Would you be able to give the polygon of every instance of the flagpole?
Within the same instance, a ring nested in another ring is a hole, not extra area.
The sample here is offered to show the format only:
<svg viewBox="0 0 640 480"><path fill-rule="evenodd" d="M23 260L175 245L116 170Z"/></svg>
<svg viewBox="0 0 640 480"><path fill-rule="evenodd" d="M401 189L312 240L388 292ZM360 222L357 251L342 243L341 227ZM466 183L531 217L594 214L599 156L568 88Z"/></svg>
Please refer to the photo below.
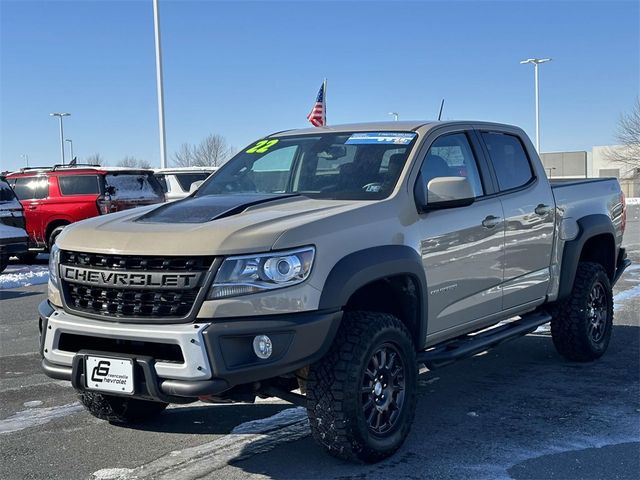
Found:
<svg viewBox="0 0 640 480"><path fill-rule="evenodd" d="M327 126L326 114L327 108L327 79L325 78L323 82L324 102L324 106L323 113L324 117L323 122L324 126Z"/></svg>

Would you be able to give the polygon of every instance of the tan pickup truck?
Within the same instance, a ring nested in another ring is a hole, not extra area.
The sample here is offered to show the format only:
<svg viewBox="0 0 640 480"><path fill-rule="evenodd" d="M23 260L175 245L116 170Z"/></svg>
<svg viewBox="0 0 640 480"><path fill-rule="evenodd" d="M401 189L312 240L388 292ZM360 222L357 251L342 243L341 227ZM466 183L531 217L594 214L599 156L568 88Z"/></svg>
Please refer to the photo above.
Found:
<svg viewBox="0 0 640 480"><path fill-rule="evenodd" d="M70 380L90 413L113 422L139 422L161 413L169 403L201 401L253 401L256 396L276 396L307 407L314 438L332 455L371 463L393 454L407 437L415 412L418 364L434 369L525 334L550 321L554 345L563 357L577 362L600 358L609 345L613 316L612 287L629 263L621 246L625 223L625 202L616 179L599 179L550 184L535 149L521 128L482 122L388 122L285 131L261 139L240 152L185 199L89 219L65 228L52 251L48 300L39 306L43 371L53 378Z"/></svg>

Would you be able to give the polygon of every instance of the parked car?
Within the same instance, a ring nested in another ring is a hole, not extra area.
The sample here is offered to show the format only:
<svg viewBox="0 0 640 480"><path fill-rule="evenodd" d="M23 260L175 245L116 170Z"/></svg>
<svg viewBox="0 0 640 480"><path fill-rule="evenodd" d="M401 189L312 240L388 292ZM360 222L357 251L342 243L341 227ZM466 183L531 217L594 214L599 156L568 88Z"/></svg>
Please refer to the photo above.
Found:
<svg viewBox="0 0 640 480"><path fill-rule="evenodd" d="M314 439L332 455L353 461L376 462L396 452L410 431L417 401L419 364L435 369L527 334L550 321L552 341L559 353L570 362L589 362L601 357L609 347L614 309L612 287L630 263L621 245L627 218L619 181L608 178L550 183L534 146L520 127L484 122L386 122L285 131L260 140L239 152L187 199L73 224L61 234L51 254L48 299L39 306L42 366L48 376L70 381L89 413L114 423L135 423L158 416L170 403L240 401L272 396L305 406Z"/></svg>
<svg viewBox="0 0 640 480"><path fill-rule="evenodd" d="M219 167L181 167L177 168L172 168L158 169L154 170L154 174L162 186L167 201L171 201L183 198L187 196L194 191L211 174L216 171Z"/></svg>
<svg viewBox="0 0 640 480"><path fill-rule="evenodd" d="M25 224L23 208L12 189L4 177L0 177L0 273L6 269L10 256L24 254L27 250L28 237L25 228Z"/></svg>
<svg viewBox="0 0 640 480"><path fill-rule="evenodd" d="M64 227L79 220L141 206L164 202L164 194L159 183L150 170L79 165L24 169L7 175L7 180L24 208L30 252L19 257L24 261L32 261L39 251L49 250Z"/></svg>

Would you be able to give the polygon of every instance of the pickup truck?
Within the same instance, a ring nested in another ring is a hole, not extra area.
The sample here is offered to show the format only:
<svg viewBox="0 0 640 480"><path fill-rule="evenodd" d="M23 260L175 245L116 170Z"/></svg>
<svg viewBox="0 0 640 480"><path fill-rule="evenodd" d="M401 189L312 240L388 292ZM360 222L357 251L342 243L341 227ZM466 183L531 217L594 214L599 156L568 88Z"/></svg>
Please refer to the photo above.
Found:
<svg viewBox="0 0 640 480"><path fill-rule="evenodd" d="M85 407L95 416L116 423L141 422L161 413L169 403L247 401L273 396L307 407L313 438L332 455L355 461L374 462L394 454L409 433L416 406L418 365L434 369L529 333L549 321L556 350L569 361L589 362L605 354L612 331L613 310L612 287L629 264L621 244L625 225L625 200L615 178L550 184L535 149L523 131L515 126L476 122L385 122L284 131L266 137L242 150L185 199L89 219L64 228L51 252L48 300L39 305L42 365L48 376L71 381Z"/></svg>

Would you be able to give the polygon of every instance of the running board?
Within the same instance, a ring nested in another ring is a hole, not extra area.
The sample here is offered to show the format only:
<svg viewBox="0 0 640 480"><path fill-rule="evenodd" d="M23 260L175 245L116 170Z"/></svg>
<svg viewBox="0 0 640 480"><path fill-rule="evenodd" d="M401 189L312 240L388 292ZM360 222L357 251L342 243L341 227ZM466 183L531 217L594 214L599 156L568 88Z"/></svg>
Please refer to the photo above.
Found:
<svg viewBox="0 0 640 480"><path fill-rule="evenodd" d="M425 364L430 370L442 367L461 359L477 354L494 347L503 342L526 335L534 331L540 326L551 321L551 316L545 312L536 312L524 316L520 319L476 334L465 335L418 353L417 360L419 364Z"/></svg>

